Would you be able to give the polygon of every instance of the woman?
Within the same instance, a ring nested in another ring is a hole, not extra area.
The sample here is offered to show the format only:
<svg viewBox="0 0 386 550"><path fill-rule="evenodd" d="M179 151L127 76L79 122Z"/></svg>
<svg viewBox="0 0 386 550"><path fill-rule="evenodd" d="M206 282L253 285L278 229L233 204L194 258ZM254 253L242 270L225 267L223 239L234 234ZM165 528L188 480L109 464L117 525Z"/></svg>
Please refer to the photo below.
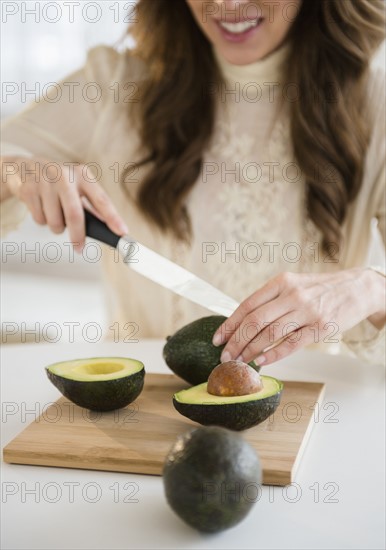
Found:
<svg viewBox="0 0 386 550"><path fill-rule="evenodd" d="M363 358L376 363L384 358L385 314L385 281L381 270L365 266L373 218L385 236L385 204L384 75L371 66L372 56L384 38L382 0L249 2L189 0L139 0L136 22L132 29L138 48L121 54L103 46L90 51L85 67L48 91L45 98L5 124L3 132L3 229L15 228L28 208L37 224L47 224L57 234L67 226L72 241L79 251L84 243L83 199L119 234L129 231L140 241L182 265L243 303L216 333L214 344L227 343L221 359L239 358L267 365L310 343L328 349L346 345ZM105 251L102 260L112 319L122 324L136 322L141 336L160 337L207 313L129 270Z"/></svg>

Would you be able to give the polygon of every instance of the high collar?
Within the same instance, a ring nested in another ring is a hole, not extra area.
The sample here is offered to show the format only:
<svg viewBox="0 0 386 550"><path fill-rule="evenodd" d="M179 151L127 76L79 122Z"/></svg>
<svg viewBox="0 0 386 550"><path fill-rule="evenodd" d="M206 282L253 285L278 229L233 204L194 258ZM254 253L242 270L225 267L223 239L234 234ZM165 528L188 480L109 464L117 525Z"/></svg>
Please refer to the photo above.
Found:
<svg viewBox="0 0 386 550"><path fill-rule="evenodd" d="M239 82L243 84L253 81L255 82L267 80L276 80L280 78L282 74L284 64L288 54L289 48L288 44L285 44L261 60L247 65L238 65L232 64L225 60L215 48L214 51L215 57L225 79L230 81Z"/></svg>

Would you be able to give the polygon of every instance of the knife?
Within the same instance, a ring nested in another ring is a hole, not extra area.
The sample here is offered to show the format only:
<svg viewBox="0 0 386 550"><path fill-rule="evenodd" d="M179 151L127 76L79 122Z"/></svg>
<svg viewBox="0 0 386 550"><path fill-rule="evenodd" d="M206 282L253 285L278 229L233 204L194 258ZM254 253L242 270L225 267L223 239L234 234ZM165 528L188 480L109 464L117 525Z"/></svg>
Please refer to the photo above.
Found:
<svg viewBox="0 0 386 550"><path fill-rule="evenodd" d="M237 301L221 292L210 284L182 267L176 264L127 235L121 237L110 230L106 224L87 210L85 210L85 224L87 236L111 246L119 251L124 263L138 273L179 295L218 314L228 316L232 314L239 305Z"/></svg>

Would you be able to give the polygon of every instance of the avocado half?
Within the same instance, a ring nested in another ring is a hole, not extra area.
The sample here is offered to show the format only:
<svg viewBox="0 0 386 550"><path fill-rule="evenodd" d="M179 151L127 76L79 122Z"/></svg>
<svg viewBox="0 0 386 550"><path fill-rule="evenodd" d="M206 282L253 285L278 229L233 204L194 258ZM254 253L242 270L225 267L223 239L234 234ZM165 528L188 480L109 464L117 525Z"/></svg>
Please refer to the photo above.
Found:
<svg viewBox="0 0 386 550"><path fill-rule="evenodd" d="M184 380L193 385L196 385L207 381L210 374L215 367L221 363L220 357L225 345L219 346L213 346L212 341L213 335L220 326L227 318L224 316L218 316L214 315L201 318L186 325L177 331L173 336L169 336L163 350L163 356L166 363L173 372ZM259 373L260 367L253 361L248 364Z"/></svg>
<svg viewBox="0 0 386 550"><path fill-rule="evenodd" d="M173 395L173 405L180 414L200 424L221 426L236 431L244 430L261 423L274 413L280 402L283 385L281 381L269 376L261 376L263 384L263 389L253 394L227 397L211 395L207 390L207 382L181 391Z"/></svg>
<svg viewBox="0 0 386 550"><path fill-rule="evenodd" d="M49 379L64 396L77 405L84 408L95 411L110 411L125 407L136 399L143 389L145 373L144 364L135 359L116 357L99 357L97 358L79 359L52 364L45 369Z"/></svg>
<svg viewBox="0 0 386 550"><path fill-rule="evenodd" d="M220 427L211 426L197 428L178 436L165 461L163 472L163 483L167 502L178 516L188 524L201 532L214 533L230 528L240 522L250 511L256 501L255 497L262 479L260 461L254 449L240 435Z"/></svg>

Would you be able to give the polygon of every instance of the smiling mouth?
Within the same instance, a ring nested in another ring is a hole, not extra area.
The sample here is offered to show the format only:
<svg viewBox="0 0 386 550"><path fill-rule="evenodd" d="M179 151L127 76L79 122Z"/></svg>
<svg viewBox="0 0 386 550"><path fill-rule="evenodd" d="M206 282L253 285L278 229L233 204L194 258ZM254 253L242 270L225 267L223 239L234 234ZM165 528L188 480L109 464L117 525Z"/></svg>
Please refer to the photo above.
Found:
<svg viewBox="0 0 386 550"><path fill-rule="evenodd" d="M255 28L260 25L264 18L259 17L259 18L232 23L224 21L218 21L219 26L229 33L236 35L241 35L245 33L251 29Z"/></svg>

